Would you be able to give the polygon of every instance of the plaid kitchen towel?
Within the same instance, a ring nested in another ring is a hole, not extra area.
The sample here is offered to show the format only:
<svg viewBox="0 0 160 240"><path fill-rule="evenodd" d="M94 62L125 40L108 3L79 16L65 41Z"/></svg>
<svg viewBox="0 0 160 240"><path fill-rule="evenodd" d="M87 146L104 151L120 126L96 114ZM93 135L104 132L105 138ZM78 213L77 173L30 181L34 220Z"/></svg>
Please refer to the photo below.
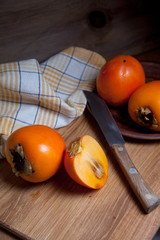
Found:
<svg viewBox="0 0 160 240"><path fill-rule="evenodd" d="M82 114L86 105L86 99L82 90L93 91L97 74L99 70L105 62L105 59L97 53L81 48L75 47L71 47L50 58L43 63L39 64L37 60L33 59L23 61L0 64L0 157L4 159L4 145L7 138L13 131L24 126L36 124L46 125L52 128L59 128L67 125Z"/></svg>

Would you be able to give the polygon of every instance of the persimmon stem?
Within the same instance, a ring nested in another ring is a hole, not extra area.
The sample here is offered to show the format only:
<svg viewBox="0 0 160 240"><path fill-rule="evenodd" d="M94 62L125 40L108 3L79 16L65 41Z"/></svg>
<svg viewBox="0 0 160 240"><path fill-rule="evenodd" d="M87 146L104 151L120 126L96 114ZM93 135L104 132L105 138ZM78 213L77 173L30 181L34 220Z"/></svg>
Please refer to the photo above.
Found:
<svg viewBox="0 0 160 240"><path fill-rule="evenodd" d="M156 118L153 113L149 107L139 107L141 108L137 109L135 115L136 113L136 117L139 122L145 126L150 126L154 128L157 128L158 126L158 122Z"/></svg>
<svg viewBox="0 0 160 240"><path fill-rule="evenodd" d="M20 174L24 173L26 177L32 176L30 175L34 172L30 163L25 158L25 157L22 145L20 144L18 144L14 149L10 149L10 160L12 164L14 164L13 168L12 169L13 173L18 177Z"/></svg>

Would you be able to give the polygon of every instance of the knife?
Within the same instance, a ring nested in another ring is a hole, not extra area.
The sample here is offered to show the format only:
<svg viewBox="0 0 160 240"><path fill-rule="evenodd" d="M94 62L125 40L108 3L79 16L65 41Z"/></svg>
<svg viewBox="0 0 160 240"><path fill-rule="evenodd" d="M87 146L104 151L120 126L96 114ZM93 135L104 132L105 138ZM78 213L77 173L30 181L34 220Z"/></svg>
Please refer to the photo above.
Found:
<svg viewBox="0 0 160 240"><path fill-rule="evenodd" d="M96 93L91 92L87 91L83 91L87 99L88 104L92 114L97 122L99 126L102 131L105 138L108 143L108 144L111 149L114 156L118 162L126 178L135 194L139 200L146 213L149 213L154 209L160 204L160 199L158 195L154 193L144 180L136 168L129 156L125 147L125 142L111 113L105 101Z"/></svg>

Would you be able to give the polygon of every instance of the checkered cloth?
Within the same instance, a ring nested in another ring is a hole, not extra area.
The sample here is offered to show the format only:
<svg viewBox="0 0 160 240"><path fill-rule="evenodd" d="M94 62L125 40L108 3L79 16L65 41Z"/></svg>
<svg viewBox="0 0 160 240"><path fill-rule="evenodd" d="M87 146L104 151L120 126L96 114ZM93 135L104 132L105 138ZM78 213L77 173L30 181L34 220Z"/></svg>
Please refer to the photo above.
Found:
<svg viewBox="0 0 160 240"><path fill-rule="evenodd" d="M50 126L52 128L59 128L67 125L82 114L86 105L86 99L82 90L87 90L92 91L95 87L95 80L99 70L105 62L105 59L97 53L81 48L75 47L70 47L45 61L44 63L39 64L37 60L33 59L22 61L3 64L0 65L0 157L4 159L4 147L7 137L15 130L24 126L37 124Z"/></svg>

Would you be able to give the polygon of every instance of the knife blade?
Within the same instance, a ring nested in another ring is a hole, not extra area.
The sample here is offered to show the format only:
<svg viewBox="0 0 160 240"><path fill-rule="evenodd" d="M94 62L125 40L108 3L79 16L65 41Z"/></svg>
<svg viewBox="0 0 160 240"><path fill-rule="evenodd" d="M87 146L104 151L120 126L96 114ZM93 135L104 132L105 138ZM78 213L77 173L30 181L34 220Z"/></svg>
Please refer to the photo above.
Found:
<svg viewBox="0 0 160 240"><path fill-rule="evenodd" d="M142 206L146 213L149 213L154 209L160 204L160 200L159 196L155 193L153 191L147 184L142 177L138 171L130 158L125 146L125 141L121 134L117 125L105 101L96 93L91 92L87 91L83 91L87 99L88 104L92 114L97 122L108 144L111 149L114 156L118 162L127 180L135 194L139 200Z"/></svg>

